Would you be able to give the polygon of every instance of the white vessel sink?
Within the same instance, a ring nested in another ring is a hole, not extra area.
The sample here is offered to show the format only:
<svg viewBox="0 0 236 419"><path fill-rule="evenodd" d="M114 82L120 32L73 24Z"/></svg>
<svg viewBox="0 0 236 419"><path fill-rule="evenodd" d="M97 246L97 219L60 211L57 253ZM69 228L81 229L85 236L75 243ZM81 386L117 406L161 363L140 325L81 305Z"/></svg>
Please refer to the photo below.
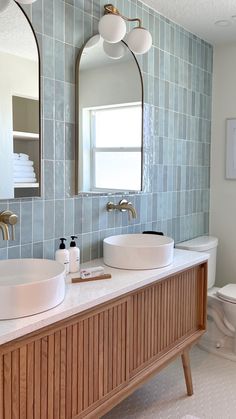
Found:
<svg viewBox="0 0 236 419"><path fill-rule="evenodd" d="M34 259L17 259L13 260L8 260L0 261L0 320L12 319L36 314L50 309L58 305L63 301L65 294L65 271L64 266L52 260Z"/></svg>
<svg viewBox="0 0 236 419"><path fill-rule="evenodd" d="M174 240L169 237L151 234L125 234L123 235L112 236L104 239L103 244L104 263L109 266L124 269L131 269L136 270L161 268L170 265L173 261Z"/></svg>

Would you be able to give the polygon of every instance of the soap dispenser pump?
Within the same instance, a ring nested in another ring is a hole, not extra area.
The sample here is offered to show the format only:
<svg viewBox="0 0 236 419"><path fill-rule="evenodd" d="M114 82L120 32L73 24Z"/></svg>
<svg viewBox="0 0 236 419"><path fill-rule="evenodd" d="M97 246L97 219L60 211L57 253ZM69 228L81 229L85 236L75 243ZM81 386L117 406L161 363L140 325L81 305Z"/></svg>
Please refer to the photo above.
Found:
<svg viewBox="0 0 236 419"><path fill-rule="evenodd" d="M70 244L69 255L69 261L70 259L69 268L69 272L72 273L78 272L80 268L80 250L76 245L75 239L79 238L78 237L73 235L71 237L72 240Z"/></svg>
<svg viewBox="0 0 236 419"><path fill-rule="evenodd" d="M69 252L66 248L65 243L63 243L67 240L64 238L60 238L61 243L60 244L59 249L56 251L55 256L55 260L60 263L64 265L66 272L66 274L69 273Z"/></svg>

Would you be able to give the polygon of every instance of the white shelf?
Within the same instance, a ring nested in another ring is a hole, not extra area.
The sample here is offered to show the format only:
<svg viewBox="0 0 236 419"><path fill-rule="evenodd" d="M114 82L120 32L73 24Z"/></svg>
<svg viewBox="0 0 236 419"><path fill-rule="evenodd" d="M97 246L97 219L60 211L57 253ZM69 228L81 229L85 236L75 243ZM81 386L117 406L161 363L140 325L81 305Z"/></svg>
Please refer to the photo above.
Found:
<svg viewBox="0 0 236 419"><path fill-rule="evenodd" d="M13 137L14 139L33 140L39 140L39 134L26 132L17 131L13 131Z"/></svg>
<svg viewBox="0 0 236 419"><path fill-rule="evenodd" d="M15 183L14 186L14 188L39 188L39 183Z"/></svg>

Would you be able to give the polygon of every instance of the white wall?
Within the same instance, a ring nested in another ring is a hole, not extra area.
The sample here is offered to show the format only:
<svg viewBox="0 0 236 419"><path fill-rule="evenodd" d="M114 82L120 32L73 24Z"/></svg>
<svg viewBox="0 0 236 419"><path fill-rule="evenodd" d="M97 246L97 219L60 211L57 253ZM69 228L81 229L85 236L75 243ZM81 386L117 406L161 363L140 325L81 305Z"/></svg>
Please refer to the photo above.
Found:
<svg viewBox="0 0 236 419"><path fill-rule="evenodd" d="M236 180L225 180L225 151L226 129L226 118L236 118L236 43L232 44L215 47L214 52L213 85L213 103L212 126L211 161L211 193L210 216L210 234L219 238L219 243L217 261L217 274L216 285L221 286L227 283L236 283Z"/></svg>
<svg viewBox="0 0 236 419"><path fill-rule="evenodd" d="M135 102L141 102L142 93L142 89L140 75L136 64L132 57L132 61L120 62L122 63L115 62L115 64L88 70L80 71L79 78L79 86L80 92L79 96L80 100L80 108L100 106L107 106Z"/></svg>
<svg viewBox="0 0 236 419"><path fill-rule="evenodd" d="M10 198L14 197L12 161L13 145L13 140L12 133L13 129L12 112L12 95L38 99L38 66L37 62L1 52L0 55L0 163L1 173L4 173L4 182L0 181L0 193L1 199Z"/></svg>

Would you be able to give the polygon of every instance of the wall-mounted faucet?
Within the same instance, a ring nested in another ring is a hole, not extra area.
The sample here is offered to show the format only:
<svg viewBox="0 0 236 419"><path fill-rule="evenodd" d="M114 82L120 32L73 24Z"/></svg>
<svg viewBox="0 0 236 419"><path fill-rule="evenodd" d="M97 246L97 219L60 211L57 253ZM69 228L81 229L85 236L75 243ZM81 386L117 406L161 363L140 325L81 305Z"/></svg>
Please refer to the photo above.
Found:
<svg viewBox="0 0 236 419"><path fill-rule="evenodd" d="M15 227L14 227L18 220L18 216L10 211L8 210L4 210L6 211L0 212L0 229L2 232L3 241L4 240L10 240L9 226L11 226L11 239L14 240L15 240Z"/></svg>
<svg viewBox="0 0 236 419"><path fill-rule="evenodd" d="M135 208L132 203L127 201L128 200L123 199L117 204L111 203L113 202L108 202L106 207L108 212L115 210L119 210L122 212L130 211L129 212L129 216L131 213L131 215L133 219L137 218L137 213Z"/></svg>

